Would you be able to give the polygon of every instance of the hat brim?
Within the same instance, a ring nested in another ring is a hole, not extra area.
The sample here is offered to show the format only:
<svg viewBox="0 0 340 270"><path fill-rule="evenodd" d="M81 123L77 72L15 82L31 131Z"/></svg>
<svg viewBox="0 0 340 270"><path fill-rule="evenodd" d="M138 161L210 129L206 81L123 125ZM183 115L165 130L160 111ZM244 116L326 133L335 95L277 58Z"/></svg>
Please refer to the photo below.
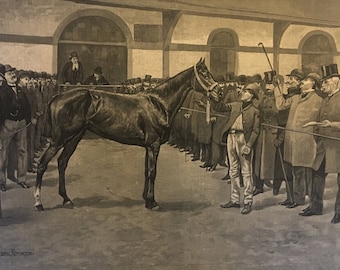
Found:
<svg viewBox="0 0 340 270"><path fill-rule="evenodd" d="M287 74L286 76L296 77L297 78L302 80L303 78L304 80L304 77L296 75L297 74Z"/></svg>
<svg viewBox="0 0 340 270"><path fill-rule="evenodd" d="M336 77L340 78L340 74L331 74L327 76L326 76L321 79L321 81L324 81L332 77Z"/></svg>
<svg viewBox="0 0 340 270"><path fill-rule="evenodd" d="M15 69L17 68L13 68L13 67L5 71L5 73L8 72L17 70Z"/></svg>

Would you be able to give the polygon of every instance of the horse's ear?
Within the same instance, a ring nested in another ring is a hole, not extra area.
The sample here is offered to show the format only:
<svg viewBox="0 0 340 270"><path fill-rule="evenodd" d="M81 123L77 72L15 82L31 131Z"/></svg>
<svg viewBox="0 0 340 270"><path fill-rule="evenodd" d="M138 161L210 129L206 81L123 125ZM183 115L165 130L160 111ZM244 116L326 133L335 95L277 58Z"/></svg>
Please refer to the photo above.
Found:
<svg viewBox="0 0 340 270"><path fill-rule="evenodd" d="M205 59L204 57L202 61L203 63L204 65L205 63Z"/></svg>
<svg viewBox="0 0 340 270"><path fill-rule="evenodd" d="M202 60L202 57L201 57L198 62L199 64Z"/></svg>

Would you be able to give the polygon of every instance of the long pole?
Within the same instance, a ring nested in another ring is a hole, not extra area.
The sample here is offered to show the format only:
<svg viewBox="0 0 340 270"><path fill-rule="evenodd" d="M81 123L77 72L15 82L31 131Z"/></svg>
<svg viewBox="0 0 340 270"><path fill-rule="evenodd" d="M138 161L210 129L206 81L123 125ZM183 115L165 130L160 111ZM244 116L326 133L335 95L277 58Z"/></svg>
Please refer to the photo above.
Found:
<svg viewBox="0 0 340 270"><path fill-rule="evenodd" d="M272 71L273 72L275 72L273 68L267 53L265 48L263 44L264 43L259 42L261 43L258 43L258 47L259 46L261 45L263 50L265 54L269 64Z"/></svg>

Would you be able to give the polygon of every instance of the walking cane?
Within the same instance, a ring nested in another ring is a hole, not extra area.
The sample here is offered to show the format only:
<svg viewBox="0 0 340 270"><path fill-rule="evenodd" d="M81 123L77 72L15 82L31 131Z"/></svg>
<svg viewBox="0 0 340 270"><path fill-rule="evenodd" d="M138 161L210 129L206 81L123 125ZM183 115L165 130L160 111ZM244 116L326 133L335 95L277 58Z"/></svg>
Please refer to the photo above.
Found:
<svg viewBox="0 0 340 270"><path fill-rule="evenodd" d="M185 140L184 145L185 153L184 158L185 156L185 162L189 161L187 160L187 156L189 155L186 150L187 146L187 140L188 124L188 119L190 118L190 114L189 113L185 113L187 114L184 114L185 122L185 127L184 142Z"/></svg>
<svg viewBox="0 0 340 270"><path fill-rule="evenodd" d="M284 167L284 163L281 150L279 145L278 150L279 154L282 168L284 176L285 182L286 182L286 186L288 193L289 198L292 203L293 201L293 200L291 192L289 186L287 177L286 172Z"/></svg>
<svg viewBox="0 0 340 270"><path fill-rule="evenodd" d="M259 42L261 43L258 43L258 47L259 46L261 45L266 57L272 72L273 72L274 75L276 75L276 71L274 70L269 58L265 48L263 44L264 43ZM277 86L280 92L281 93L282 93L280 87L279 83L278 82Z"/></svg>

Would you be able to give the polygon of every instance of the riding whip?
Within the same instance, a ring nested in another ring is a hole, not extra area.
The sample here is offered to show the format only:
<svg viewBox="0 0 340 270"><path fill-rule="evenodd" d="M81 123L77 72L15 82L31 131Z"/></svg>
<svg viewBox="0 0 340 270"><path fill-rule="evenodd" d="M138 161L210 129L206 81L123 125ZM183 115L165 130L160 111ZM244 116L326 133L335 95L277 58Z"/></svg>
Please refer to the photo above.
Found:
<svg viewBox="0 0 340 270"><path fill-rule="evenodd" d="M269 58L267 54L266 50L263 44L264 43L259 42L261 43L258 43L258 47L259 46L261 45L263 50L265 54L269 64L272 71L273 72L275 72L273 68Z"/></svg>

